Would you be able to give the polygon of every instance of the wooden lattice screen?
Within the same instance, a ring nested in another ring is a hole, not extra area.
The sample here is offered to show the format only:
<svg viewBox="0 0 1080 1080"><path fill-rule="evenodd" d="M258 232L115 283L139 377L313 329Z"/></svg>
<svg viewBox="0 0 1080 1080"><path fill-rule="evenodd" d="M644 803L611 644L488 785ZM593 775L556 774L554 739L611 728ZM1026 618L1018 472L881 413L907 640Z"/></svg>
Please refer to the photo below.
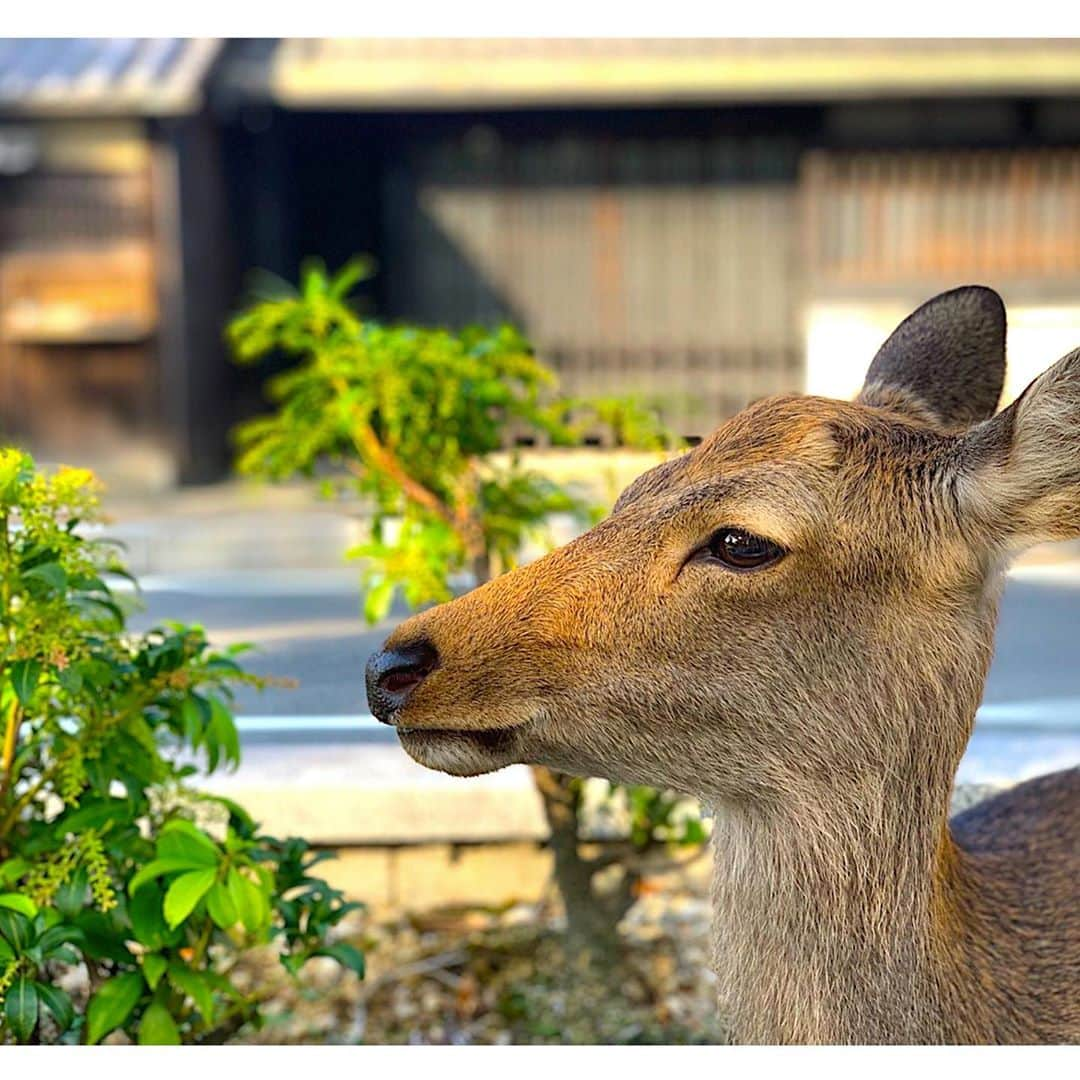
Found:
<svg viewBox="0 0 1080 1080"><path fill-rule="evenodd" d="M91 454L98 445L123 445L133 434L152 432L158 422L154 337L158 320L151 177L147 166L114 172L44 168L0 181L0 437L26 439L46 455Z"/></svg>
<svg viewBox="0 0 1080 1080"><path fill-rule="evenodd" d="M96 248L143 242L148 244L152 228L150 175L147 168L124 173L42 172L6 180L0 214L0 244L5 251Z"/></svg>
<svg viewBox="0 0 1080 1080"><path fill-rule="evenodd" d="M808 271L817 284L838 286L892 284L905 281L963 279L978 275L992 280L1080 278L1080 150L938 152L814 153L806 156L803 169L804 221Z"/></svg>
<svg viewBox="0 0 1080 1080"><path fill-rule="evenodd" d="M717 139L647 142L564 139L500 147L492 159L455 143L417 153L390 181L386 194L396 241L388 272L394 275L393 305L399 315L446 323L509 318L525 326L543 356L558 368L566 391L583 394L634 393L660 407L666 421L685 436L701 436L756 397L800 388L802 367L799 298L797 202L793 171L763 148Z"/></svg>

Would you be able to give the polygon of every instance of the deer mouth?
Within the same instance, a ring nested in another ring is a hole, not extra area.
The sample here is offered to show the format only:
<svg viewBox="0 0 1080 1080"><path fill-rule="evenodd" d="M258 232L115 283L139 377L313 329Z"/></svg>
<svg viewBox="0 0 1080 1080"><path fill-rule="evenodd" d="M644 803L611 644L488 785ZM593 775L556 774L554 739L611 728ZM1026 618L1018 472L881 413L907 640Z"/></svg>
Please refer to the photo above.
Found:
<svg viewBox="0 0 1080 1080"><path fill-rule="evenodd" d="M471 730L398 726L396 730L403 749L421 765L457 776L472 776L493 771L522 760L520 754L521 738L525 731L534 721L530 720L511 727L480 730Z"/></svg>

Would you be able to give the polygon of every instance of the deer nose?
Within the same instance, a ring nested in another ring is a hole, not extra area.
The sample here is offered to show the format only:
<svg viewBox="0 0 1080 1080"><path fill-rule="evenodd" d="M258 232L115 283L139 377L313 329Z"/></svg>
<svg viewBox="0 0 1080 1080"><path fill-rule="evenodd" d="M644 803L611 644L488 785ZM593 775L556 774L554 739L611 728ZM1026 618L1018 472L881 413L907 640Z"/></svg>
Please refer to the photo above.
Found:
<svg viewBox="0 0 1080 1080"><path fill-rule="evenodd" d="M371 656L366 666L366 687L368 703L373 715L382 723L390 723L392 714L403 706L411 693L438 665L438 654L434 646L425 639L390 649L385 649Z"/></svg>

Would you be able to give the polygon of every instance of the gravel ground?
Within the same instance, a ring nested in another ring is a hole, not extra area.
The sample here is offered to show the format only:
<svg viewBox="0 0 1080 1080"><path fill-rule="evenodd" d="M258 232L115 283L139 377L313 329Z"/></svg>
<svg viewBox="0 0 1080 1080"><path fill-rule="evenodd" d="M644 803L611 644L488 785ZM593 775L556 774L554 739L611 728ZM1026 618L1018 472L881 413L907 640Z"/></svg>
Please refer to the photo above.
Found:
<svg viewBox="0 0 1080 1080"><path fill-rule="evenodd" d="M519 904L500 911L460 908L404 913L380 922L361 912L343 929L343 936L364 949L369 969L363 982L328 960L316 959L306 965L298 982L290 981L269 952L251 960L237 982L277 986L262 1029L239 1040L252 1043L481 1044L724 1043L725 1031L717 1017L715 979L710 969L710 909L701 887L668 881L666 887L647 887L620 926L620 952L613 965L600 969L565 949L559 917L539 906ZM954 793L953 812L960 812L998 790L992 785L964 785Z"/></svg>
<svg viewBox="0 0 1080 1080"><path fill-rule="evenodd" d="M472 909L439 910L373 925L357 919L346 936L366 949L369 970L363 982L318 959L309 963L295 985L279 975L272 955L263 957L244 974L253 982L274 979L281 987L268 1007L265 1027L243 1039L252 1043L485 1044L713 1043L726 1041L716 1017L714 980L708 964L709 914L706 899L688 894L642 897L623 922L619 956L611 966L601 967L566 952L558 921L522 904L499 913Z"/></svg>

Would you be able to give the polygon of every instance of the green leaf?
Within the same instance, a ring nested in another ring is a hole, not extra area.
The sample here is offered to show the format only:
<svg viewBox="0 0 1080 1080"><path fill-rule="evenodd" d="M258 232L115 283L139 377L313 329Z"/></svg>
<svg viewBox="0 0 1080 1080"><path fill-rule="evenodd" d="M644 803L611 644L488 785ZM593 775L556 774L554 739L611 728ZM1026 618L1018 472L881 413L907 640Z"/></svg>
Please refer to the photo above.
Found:
<svg viewBox="0 0 1080 1080"><path fill-rule="evenodd" d="M224 882L216 882L207 895L207 910L214 923L222 930L230 930L239 920L239 913L227 886Z"/></svg>
<svg viewBox="0 0 1080 1080"><path fill-rule="evenodd" d="M197 747L201 740L204 728L205 719L203 710L200 706L198 698L188 696L182 700L180 707L180 718L182 723L185 738L192 747Z"/></svg>
<svg viewBox="0 0 1080 1080"><path fill-rule="evenodd" d="M162 1003L152 1002L144 1012L138 1026L138 1045L180 1045L181 1041L179 1032L175 1023L167 1008Z"/></svg>
<svg viewBox="0 0 1080 1080"><path fill-rule="evenodd" d="M4 938L17 954L21 954L34 941L34 933L32 923L25 915L6 908L0 908L0 937Z"/></svg>
<svg viewBox="0 0 1080 1080"><path fill-rule="evenodd" d="M237 1002L242 1002L246 999L244 993L231 983L227 977L211 970L202 972L202 977L210 986Z"/></svg>
<svg viewBox="0 0 1080 1080"><path fill-rule="evenodd" d="M218 698L210 698L211 716L210 729L214 738L223 751L226 761L235 768L240 762L240 745L238 732L232 714Z"/></svg>
<svg viewBox="0 0 1080 1080"><path fill-rule="evenodd" d="M216 867L188 872L182 875L172 882L166 893L164 903L164 913L165 919L170 928L175 928L190 914L201 899L214 884L217 872Z"/></svg>
<svg viewBox="0 0 1080 1080"><path fill-rule="evenodd" d="M19 893L2 893L0 897L0 907L19 912L29 918L34 918L38 912L37 905L28 897Z"/></svg>
<svg viewBox="0 0 1080 1080"><path fill-rule="evenodd" d="M23 572L22 577L24 581L40 581L53 590L58 591L66 587L68 580L67 574L63 567L57 562L50 562L41 564Z"/></svg>
<svg viewBox="0 0 1080 1080"><path fill-rule="evenodd" d="M684 844L689 845L697 844L705 842L708 838L702 821L698 818L688 817L683 823L683 831L679 841Z"/></svg>
<svg viewBox="0 0 1080 1080"><path fill-rule="evenodd" d="M243 807L233 801L221 796L210 796L213 800L228 811L230 826L246 837L253 836L259 826Z"/></svg>
<svg viewBox="0 0 1080 1080"><path fill-rule="evenodd" d="M5 999L5 1014L8 1025L18 1041L22 1043L28 1042L37 1024L38 1016L38 993L34 983L25 975L19 975L8 989Z"/></svg>
<svg viewBox="0 0 1080 1080"><path fill-rule="evenodd" d="M240 921L249 933L256 933L261 929L268 914L268 907L261 891L257 885L242 875L235 868L230 867L227 877L228 892L236 908Z"/></svg>
<svg viewBox="0 0 1080 1080"><path fill-rule="evenodd" d="M70 833L79 833L89 828L102 829L131 818L132 814L132 803L127 799L110 797L81 805L78 809L62 815L58 818L53 831L58 838L64 838Z"/></svg>
<svg viewBox="0 0 1080 1080"><path fill-rule="evenodd" d="M21 494L20 488L33 478L34 464L32 458L23 452L12 448L0 449L0 503L11 504L20 500Z"/></svg>
<svg viewBox="0 0 1080 1080"><path fill-rule="evenodd" d="M17 661L11 665L9 677L14 691L23 707L29 704L38 684L43 666L39 661L31 659Z"/></svg>
<svg viewBox="0 0 1080 1080"><path fill-rule="evenodd" d="M151 990L155 990L167 966L166 958L159 953L149 953L144 955L143 962L143 972L147 983Z"/></svg>
<svg viewBox="0 0 1080 1080"><path fill-rule="evenodd" d="M53 900L54 905L64 917L69 919L74 918L85 905L88 895L88 880L86 871L84 867L78 867L67 880L60 885L55 894Z"/></svg>
<svg viewBox="0 0 1080 1080"><path fill-rule="evenodd" d="M75 1013L72 1001L67 992L50 984L35 981L34 985L41 1003L52 1015L62 1033L68 1029L74 1021Z"/></svg>
<svg viewBox="0 0 1080 1080"><path fill-rule="evenodd" d="M35 928L39 934L43 931L53 928L64 921L59 912L52 908L48 907L40 909L35 921Z"/></svg>
<svg viewBox="0 0 1080 1080"><path fill-rule="evenodd" d="M80 927L63 924L59 924L50 927L44 931L38 939L37 946L45 958L49 958L52 953L67 944L83 944L85 940L85 933Z"/></svg>
<svg viewBox="0 0 1080 1080"><path fill-rule="evenodd" d="M136 972L129 972L115 976L103 984L90 1000L87 1009L87 1044L94 1045L108 1034L125 1023L142 995L145 984L142 975Z"/></svg>
<svg viewBox="0 0 1080 1080"><path fill-rule="evenodd" d="M107 959L124 966L129 965L132 961L132 955L126 944L129 935L123 927L118 925L117 920L112 917L114 913L107 915L92 909L85 909L76 916L77 925L84 931L86 940L83 947L88 956L97 959Z"/></svg>
<svg viewBox="0 0 1080 1080"><path fill-rule="evenodd" d="M386 579L379 582L369 589L364 599L363 608L364 618L369 625L376 624L385 618L389 612L392 605L395 590L396 582L390 579Z"/></svg>
<svg viewBox="0 0 1080 1080"><path fill-rule="evenodd" d="M77 965L82 961L83 957L79 950L70 945L63 945L52 951L48 959L69 966Z"/></svg>
<svg viewBox="0 0 1080 1080"><path fill-rule="evenodd" d="M181 931L168 928L163 913L164 890L157 884L145 884L131 898L128 905L128 913L135 936L139 943L148 949L155 950L177 944L181 937Z"/></svg>
<svg viewBox="0 0 1080 1080"><path fill-rule="evenodd" d="M344 967L354 972L362 979L365 973L365 959L363 953L353 945L345 942L339 942L316 949L313 955L330 957L336 960Z"/></svg>
<svg viewBox="0 0 1080 1080"><path fill-rule="evenodd" d="M181 818L173 818L163 827L157 841L156 849L159 859L186 859L193 865L206 867L216 866L220 858L220 852L216 844L207 836L190 822Z"/></svg>
<svg viewBox="0 0 1080 1080"><path fill-rule="evenodd" d="M26 859L19 857L14 857L0 862L0 887L9 885L21 878L30 868L30 864Z"/></svg>
<svg viewBox="0 0 1080 1080"><path fill-rule="evenodd" d="M81 671L77 668L73 666L68 666L57 670L56 674L57 680L63 689L72 694L77 694L82 688L84 680Z"/></svg>
<svg viewBox="0 0 1080 1080"><path fill-rule="evenodd" d="M146 883L164 875L184 871L189 871L208 868L204 861L195 861L189 858L174 857L155 859L148 863L133 876L128 886L129 895L133 895L143 887Z"/></svg>
<svg viewBox="0 0 1080 1080"><path fill-rule="evenodd" d="M184 993L193 1000L206 1023L213 1023L213 1002L211 986L202 974L176 962L170 962L168 966L168 977L171 984L179 991Z"/></svg>

